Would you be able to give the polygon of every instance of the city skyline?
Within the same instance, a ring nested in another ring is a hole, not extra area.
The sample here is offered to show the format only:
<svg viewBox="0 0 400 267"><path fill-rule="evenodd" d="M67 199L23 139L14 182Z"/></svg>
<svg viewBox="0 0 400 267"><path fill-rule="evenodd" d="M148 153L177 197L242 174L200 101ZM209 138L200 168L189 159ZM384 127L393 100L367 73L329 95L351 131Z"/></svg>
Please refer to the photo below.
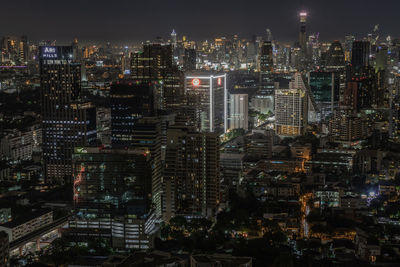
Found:
<svg viewBox="0 0 400 267"><path fill-rule="evenodd" d="M0 30L1 35L28 35L31 40L57 40L61 43L68 42L74 38L89 42L104 41L128 43L150 40L157 36L168 37L170 32L174 28L180 36L185 35L194 40L202 40L237 34L241 37L250 38L254 35L265 35L267 28L271 30L275 40L286 42L296 40L299 21L298 13L301 9L308 13L308 33L320 33L321 40L343 39L345 35L357 33L357 38L361 38L373 30L374 26L380 24L381 36L393 35L393 37L400 35L400 30L390 21L400 4L393 1L384 1L390 5L376 5L375 1L346 1L342 0L333 2L319 1L293 1L285 0L277 2L267 1L248 1L244 4L238 1L224 1L212 2L207 0L198 5L178 0L173 3L160 1L154 9L154 3L144 3L140 5L126 1L114 1L110 3L104 0L79 2L75 0L71 1L61 9L49 1L34 2L27 0L3 3L3 10L8 10L0 17L0 23L7 26ZM18 23L12 23L17 17Z"/></svg>

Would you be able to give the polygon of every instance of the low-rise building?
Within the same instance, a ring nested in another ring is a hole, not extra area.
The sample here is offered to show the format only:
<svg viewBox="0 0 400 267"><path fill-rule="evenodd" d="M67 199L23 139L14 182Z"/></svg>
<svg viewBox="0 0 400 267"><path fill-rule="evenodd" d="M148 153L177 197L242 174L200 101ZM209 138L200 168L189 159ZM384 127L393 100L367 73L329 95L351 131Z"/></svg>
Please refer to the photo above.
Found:
<svg viewBox="0 0 400 267"><path fill-rule="evenodd" d="M53 222L53 211L46 209L42 209L40 210L33 211L24 216L1 225L0 226L0 231L5 231L8 235L10 242L17 240Z"/></svg>

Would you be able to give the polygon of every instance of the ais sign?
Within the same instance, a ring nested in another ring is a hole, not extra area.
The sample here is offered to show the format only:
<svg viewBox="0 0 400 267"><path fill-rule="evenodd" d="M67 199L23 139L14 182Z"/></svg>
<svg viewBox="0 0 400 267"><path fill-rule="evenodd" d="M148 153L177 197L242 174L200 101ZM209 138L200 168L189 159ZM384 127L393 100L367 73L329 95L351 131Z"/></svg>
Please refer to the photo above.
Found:
<svg viewBox="0 0 400 267"><path fill-rule="evenodd" d="M58 51L57 47L46 46L42 46L44 47L41 47L41 58L46 59L57 59L58 57Z"/></svg>

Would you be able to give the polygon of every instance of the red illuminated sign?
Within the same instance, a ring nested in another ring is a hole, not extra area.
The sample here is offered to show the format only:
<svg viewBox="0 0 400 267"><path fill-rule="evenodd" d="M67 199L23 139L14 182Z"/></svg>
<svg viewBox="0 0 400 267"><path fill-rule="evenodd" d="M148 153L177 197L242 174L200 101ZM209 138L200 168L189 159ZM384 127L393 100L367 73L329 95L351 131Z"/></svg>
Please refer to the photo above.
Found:
<svg viewBox="0 0 400 267"><path fill-rule="evenodd" d="M217 84L220 85L222 84L222 79L220 78L217 79Z"/></svg>
<svg viewBox="0 0 400 267"><path fill-rule="evenodd" d="M192 80L192 85L195 86L199 86L200 84L200 80L196 78Z"/></svg>

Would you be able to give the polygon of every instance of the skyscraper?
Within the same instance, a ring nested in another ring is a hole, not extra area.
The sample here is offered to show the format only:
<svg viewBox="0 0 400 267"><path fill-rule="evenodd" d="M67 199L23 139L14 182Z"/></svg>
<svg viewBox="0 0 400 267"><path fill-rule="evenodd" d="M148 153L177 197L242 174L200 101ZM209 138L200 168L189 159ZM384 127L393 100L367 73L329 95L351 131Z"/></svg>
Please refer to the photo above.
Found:
<svg viewBox="0 0 400 267"><path fill-rule="evenodd" d="M150 152L151 174L151 195L152 203L155 214L157 218L160 218L162 214L162 173L161 150L162 141L163 135L162 137L161 120L155 117L145 117L140 119L134 124L133 129L133 139L130 147L139 148L144 148Z"/></svg>
<svg viewBox="0 0 400 267"><path fill-rule="evenodd" d="M347 62L351 62L352 54L352 50L353 42L355 41L355 37L351 35L347 35L346 37L345 35L345 44L344 42L345 50L345 61Z"/></svg>
<svg viewBox="0 0 400 267"><path fill-rule="evenodd" d="M370 53L370 43L367 41L354 41L352 47L352 58L351 63L354 70L356 72L360 71L363 67L366 67L370 65L370 59L369 61Z"/></svg>
<svg viewBox="0 0 400 267"><path fill-rule="evenodd" d="M219 136L214 133L203 133L195 132L188 128L176 126L168 129L167 136L166 158L164 176L165 183L164 196L164 208L163 213L166 220L176 215L181 215L193 217L210 217L214 216L219 202Z"/></svg>
<svg viewBox="0 0 400 267"><path fill-rule="evenodd" d="M273 68L273 49L271 41L266 41L262 42L260 50L260 72L272 72Z"/></svg>
<svg viewBox="0 0 400 267"><path fill-rule="evenodd" d="M193 48L185 48L185 54L183 60L184 70L189 71L197 70L196 69L196 50Z"/></svg>
<svg viewBox="0 0 400 267"><path fill-rule="evenodd" d="M267 95L272 96L274 92L274 83L272 75L273 67L274 69L273 62L273 50L272 43L269 41L265 41L261 43L261 44L259 60L260 67L259 78L260 88L259 93L262 95Z"/></svg>
<svg viewBox="0 0 400 267"><path fill-rule="evenodd" d="M188 104L196 109L196 116L195 121L198 121L198 130L205 132L215 132L220 134L226 132L227 126L227 96L227 74L214 74L207 72L190 72L185 77L185 88Z"/></svg>
<svg viewBox="0 0 400 267"><path fill-rule="evenodd" d="M288 89L280 89L275 90L275 114L276 118L275 125L275 130L278 136L296 136L304 134L308 121L308 103L309 98L307 89L300 73L296 73L289 85Z"/></svg>
<svg viewBox="0 0 400 267"><path fill-rule="evenodd" d="M340 42L336 40L336 41L332 42L331 46L330 46L326 56L326 61L325 66L328 71L344 71L345 67L345 59L343 50L342 46Z"/></svg>
<svg viewBox="0 0 400 267"><path fill-rule="evenodd" d="M77 147L73 156L74 183L73 187L74 197L74 204L73 213L69 220L69 227L66 231L66 235L74 238L76 242L87 242L92 238L101 238L109 241L110 245L117 249L146 249L152 247L152 239L155 228L155 217L152 211L151 192L152 169L150 158L150 152L146 149L115 149L92 147Z"/></svg>
<svg viewBox="0 0 400 267"><path fill-rule="evenodd" d="M129 80L122 80L111 84L110 94L111 114L111 139L113 147L129 147L133 141L133 129L136 122L143 116L152 116L155 114L154 91L154 86L150 83L142 83Z"/></svg>
<svg viewBox="0 0 400 267"><path fill-rule="evenodd" d="M72 47L54 46L44 46L40 48L40 67L42 114L43 142L43 155L44 161L45 179L50 182L63 182L63 179L70 180L72 172L71 159L74 147L94 143L96 139L96 112L94 107L89 103L84 102L80 99L81 85L81 71L80 64L73 60Z"/></svg>
<svg viewBox="0 0 400 267"><path fill-rule="evenodd" d="M243 129L248 130L248 106L249 102L247 93L243 92L242 93L240 89L235 89L230 92L230 101L229 106L230 104L229 115L230 116L229 123L229 130L242 128Z"/></svg>
<svg viewBox="0 0 400 267"><path fill-rule="evenodd" d="M315 101L318 106L319 114L319 119L323 120L333 113L334 108L337 107L339 100L339 91L340 87L339 78L336 73L332 72L325 72L320 71L316 72L310 72L308 82Z"/></svg>
<svg viewBox="0 0 400 267"><path fill-rule="evenodd" d="M307 12L303 11L302 10L299 14L300 18L300 26L299 39L299 43L301 50L303 53L305 55L307 51L306 42L307 42L306 31Z"/></svg>
<svg viewBox="0 0 400 267"><path fill-rule="evenodd" d="M173 28L173 31L171 33L171 42L173 46L173 48L176 48L177 44L177 34Z"/></svg>
<svg viewBox="0 0 400 267"><path fill-rule="evenodd" d="M160 42L156 42L144 44L141 52L136 52L131 55L131 77L135 80L145 83L152 83L157 84L157 88L156 97L158 101L157 105L159 109L166 109L173 110L182 104L184 95L183 78L183 74L173 63L173 45Z"/></svg>

